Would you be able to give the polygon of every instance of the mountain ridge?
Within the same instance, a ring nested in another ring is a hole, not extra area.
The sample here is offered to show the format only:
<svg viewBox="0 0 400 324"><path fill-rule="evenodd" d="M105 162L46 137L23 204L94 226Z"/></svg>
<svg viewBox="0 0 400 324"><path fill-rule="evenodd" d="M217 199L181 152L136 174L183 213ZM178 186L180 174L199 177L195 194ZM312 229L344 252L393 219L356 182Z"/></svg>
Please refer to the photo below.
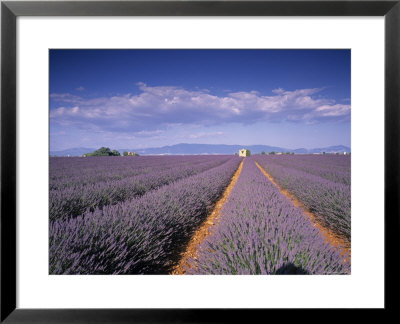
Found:
<svg viewBox="0 0 400 324"><path fill-rule="evenodd" d="M125 151L136 152L141 155L178 155L221 154L231 154L238 153L239 150L243 148L250 150L252 154L258 154L262 152L268 153L272 151L279 153L292 152L296 154L332 153L338 153L351 152L351 148L343 145L337 145L319 148L307 149L303 148L291 149L267 145L242 145L234 144L236 145L220 144L198 144L180 143L180 144L158 147L139 149L140 148L132 149L127 149L125 148L117 149L121 154ZM82 156L83 154L95 151L98 148L90 148L79 147L56 151L50 151L50 156Z"/></svg>

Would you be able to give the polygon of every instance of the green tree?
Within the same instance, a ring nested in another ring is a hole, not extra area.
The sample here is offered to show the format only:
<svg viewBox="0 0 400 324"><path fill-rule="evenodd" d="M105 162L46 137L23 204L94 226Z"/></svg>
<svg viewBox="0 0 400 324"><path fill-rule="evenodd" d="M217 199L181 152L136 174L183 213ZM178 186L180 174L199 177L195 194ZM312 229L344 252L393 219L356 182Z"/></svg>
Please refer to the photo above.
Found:
<svg viewBox="0 0 400 324"><path fill-rule="evenodd" d="M246 157L251 155L251 151L247 149L246 150Z"/></svg>
<svg viewBox="0 0 400 324"><path fill-rule="evenodd" d="M111 151L110 148L106 147L102 147L97 150L91 153L87 153L86 156L120 156L120 153L116 150Z"/></svg>
<svg viewBox="0 0 400 324"><path fill-rule="evenodd" d="M272 151L268 153L271 155L275 155L275 153L276 152Z"/></svg>
<svg viewBox="0 0 400 324"><path fill-rule="evenodd" d="M265 151L262 151L261 154L264 155L265 155Z"/></svg>
<svg viewBox="0 0 400 324"><path fill-rule="evenodd" d="M124 151L123 154L123 156L128 156L128 152L126 151Z"/></svg>
<svg viewBox="0 0 400 324"><path fill-rule="evenodd" d="M111 148L105 147L101 147L101 148L97 150L94 152L93 153L94 156L108 156L112 155L112 153L110 149Z"/></svg>

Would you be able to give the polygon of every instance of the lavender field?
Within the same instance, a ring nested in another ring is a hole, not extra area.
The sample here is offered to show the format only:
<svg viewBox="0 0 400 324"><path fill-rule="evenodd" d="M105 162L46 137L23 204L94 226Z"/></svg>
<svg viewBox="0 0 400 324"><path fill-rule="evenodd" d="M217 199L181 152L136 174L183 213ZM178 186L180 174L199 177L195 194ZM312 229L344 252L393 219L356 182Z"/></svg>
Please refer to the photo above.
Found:
<svg viewBox="0 0 400 324"><path fill-rule="evenodd" d="M125 164L137 165L131 169L144 168L148 172L120 180L105 181L93 184L82 185L78 176L78 185L70 184L70 188L53 189L50 195L50 273L59 274L135 274L168 273L193 232L205 218L229 182L241 159L224 156L210 157L194 156L196 157L130 158L122 157L105 158L71 159L71 163L75 165L80 161L90 169L90 163L103 165L104 169L96 172L104 172L105 177L112 177L115 173L108 163L113 163L120 167ZM59 214L51 214L53 205L62 201L59 197L70 195L77 198L69 201L68 208L60 209ZM51 176L58 181L69 176L63 174L74 173L61 165ZM65 158L54 161L54 165L68 163ZM114 200L109 199L109 193L118 198ZM143 190L138 193L137 186ZM78 194L74 188L79 188ZM77 209L83 212L78 214ZM108 199L109 204L104 203Z"/></svg>
<svg viewBox="0 0 400 324"><path fill-rule="evenodd" d="M328 243L324 239L316 228L302 215L300 210L294 207L290 202L259 170L252 159L246 159L241 176L230 197L229 201L224 207L220 224L212 235L200 247L200 254L197 258L192 260L188 272L194 274L344 274L351 272L349 263L344 263L340 253Z"/></svg>
<svg viewBox="0 0 400 324"><path fill-rule="evenodd" d="M350 242L350 196L350 157L331 155L256 155L244 158L231 155L195 155L191 156L150 156L130 157L50 158L49 193L49 274L169 274L179 262L189 243L215 210L217 202L226 194L218 222L213 221L206 238L198 242L196 256L189 259L185 269L186 274L350 274L349 255L344 254L327 240L300 208L296 207L257 167L256 162L273 177L278 184L302 202L306 208L314 214L318 223ZM227 195L228 189L234 175L238 176L237 181Z"/></svg>
<svg viewBox="0 0 400 324"><path fill-rule="evenodd" d="M226 162L229 158L221 156L214 158L199 156L195 157L143 157L134 159L125 157L99 157L86 159L78 158L54 158L50 160L50 220L73 218L89 210L93 212L95 208L101 208L106 205L112 205L144 194L149 191L178 180L207 170Z"/></svg>
<svg viewBox="0 0 400 324"><path fill-rule="evenodd" d="M349 242L351 241L351 185L350 166L351 160L350 156L340 155L316 155L294 156L290 155L274 156L254 156L253 159L261 165L274 179L281 187L287 190L299 199L315 216L321 224L335 233L343 237Z"/></svg>

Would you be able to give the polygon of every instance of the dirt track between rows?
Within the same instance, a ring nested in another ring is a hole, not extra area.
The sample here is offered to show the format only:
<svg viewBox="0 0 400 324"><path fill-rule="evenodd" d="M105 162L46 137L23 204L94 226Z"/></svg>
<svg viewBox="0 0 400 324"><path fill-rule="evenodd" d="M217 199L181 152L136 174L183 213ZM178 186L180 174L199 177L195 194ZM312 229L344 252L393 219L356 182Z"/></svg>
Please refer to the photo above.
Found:
<svg viewBox="0 0 400 324"><path fill-rule="evenodd" d="M349 257L344 260L344 263L351 259L351 250L350 243L346 240L344 238L340 237L324 226L318 222L316 216L308 210L306 206L294 196L286 190L281 187L267 171L263 168L256 162L255 162L257 166L261 171L280 191L284 195L291 201L294 206L300 208L303 212L310 220L315 227L319 230L325 239L327 241L337 248L341 250L341 255L343 256L348 253Z"/></svg>
<svg viewBox="0 0 400 324"><path fill-rule="evenodd" d="M230 183L224 191L221 197L217 202L214 208L200 227L194 234L181 258L180 262L178 264L169 274L176 275L182 275L186 274L185 267L189 266L188 262L187 262L189 258L196 259L198 253L198 249L200 245L204 240L211 232L211 228L215 226L219 223L221 216L221 211L239 177L243 167L244 159L243 159L240 164L238 168L235 172L232 178Z"/></svg>

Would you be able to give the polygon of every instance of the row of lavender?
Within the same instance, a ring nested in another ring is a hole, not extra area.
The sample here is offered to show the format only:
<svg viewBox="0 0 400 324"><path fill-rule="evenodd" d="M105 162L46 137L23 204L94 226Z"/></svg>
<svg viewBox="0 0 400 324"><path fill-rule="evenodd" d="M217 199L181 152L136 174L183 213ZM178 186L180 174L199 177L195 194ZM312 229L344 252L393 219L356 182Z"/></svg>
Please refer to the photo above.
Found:
<svg viewBox="0 0 400 324"><path fill-rule="evenodd" d="M222 164L232 158L227 156L189 157L165 157L161 159L156 157L152 159L139 157L132 158L124 157L101 158L101 157L73 159L63 158L50 159L50 188L57 188L49 191L49 214L51 220L74 218L88 210L92 211L107 205L111 205L128 200L183 178L203 172ZM85 167L82 171L81 177L72 177L71 184L67 186L58 184L58 182L65 183L68 174L76 172L68 170L78 168L78 164L83 160ZM129 177L120 179L115 176L125 168L132 172ZM97 171L96 175L90 171L84 172L92 167ZM65 166L70 161L69 169ZM101 181L100 178L108 180ZM56 164L64 164L61 166Z"/></svg>
<svg viewBox="0 0 400 324"><path fill-rule="evenodd" d="M346 156L336 156L327 158L324 156L296 156L288 157L280 156L276 157L266 156L255 156L251 158L260 164L275 180L281 187L287 190L302 202L311 212L315 214L316 218L323 226L328 228L338 235L344 238L349 242L351 241L351 203L350 168L350 157ZM326 170L330 169L330 176L320 170Z"/></svg>
<svg viewBox="0 0 400 324"><path fill-rule="evenodd" d="M326 155L275 155L263 156L263 159L274 165L280 165L286 168L291 168L318 176L328 180L350 186L351 182L351 159L350 155L334 155L328 154Z"/></svg>
<svg viewBox="0 0 400 324"><path fill-rule="evenodd" d="M256 166L253 160L246 158L240 177L227 202L223 207L221 221L212 234L201 244L199 254L196 259L190 260L190 265L187 269L188 274L346 274L350 273L350 265L345 263L337 250L324 240L320 233L302 213L266 178Z"/></svg>
<svg viewBox="0 0 400 324"><path fill-rule="evenodd" d="M50 190L57 189L62 189L68 187L75 187L83 185L122 179L142 174L152 173L153 169L168 168L177 165L194 165L210 161L210 156L149 156L131 157L100 157L90 158L72 157L68 158L62 157L54 157L50 158Z"/></svg>
<svg viewBox="0 0 400 324"><path fill-rule="evenodd" d="M56 219L50 223L50 233L49 270L50 274L155 274L168 273L179 260L179 256L195 230L205 218L231 179L241 160L240 158L231 157L225 163L199 174L191 176L155 190L147 192L143 196L113 205L106 206L102 209L97 208L94 212L88 212L75 218L67 219ZM216 157L212 159L222 161Z"/></svg>

